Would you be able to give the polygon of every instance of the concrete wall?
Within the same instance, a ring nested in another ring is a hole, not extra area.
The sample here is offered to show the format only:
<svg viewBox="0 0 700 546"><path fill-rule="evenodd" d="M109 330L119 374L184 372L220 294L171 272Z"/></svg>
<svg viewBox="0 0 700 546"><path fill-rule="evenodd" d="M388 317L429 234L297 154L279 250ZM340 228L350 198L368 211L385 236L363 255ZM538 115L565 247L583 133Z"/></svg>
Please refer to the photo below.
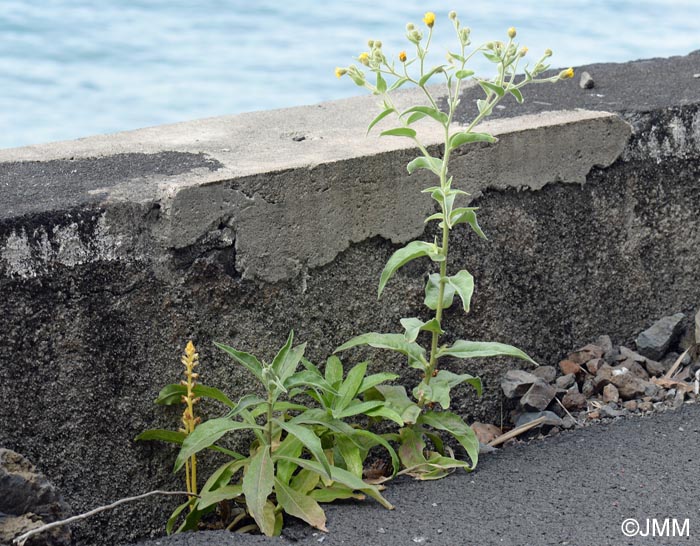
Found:
<svg viewBox="0 0 700 546"><path fill-rule="evenodd" d="M248 376L212 348L212 339L270 358L293 327L312 359L323 360L338 344L363 331L399 331L399 318L422 314L423 282L430 263L412 262L390 282L380 307L375 300L377 280L385 261L402 242L434 235L422 225L433 204L418 191L431 182L425 174L406 175L405 164L416 155L401 139L365 138L365 127L376 111L373 97L364 97L300 108L223 117L47 145L0 151L0 326L4 350L0 413L0 445L24 453L61 488L75 511L156 487L175 487L181 482L167 473L175 452L160 445L136 445L131 439L146 427L176 427L177 413L151 404L160 386L180 378L179 354L190 337L200 350L202 380L238 397L252 389ZM466 266L477 278L472 314L445 313L450 336L508 342L523 348L542 363L554 363L565 352L604 332L625 343L661 314L692 309L700 302L700 85L692 76L700 62L698 51L686 57L587 67L597 82L594 90L581 90L575 82L529 88L524 109L508 102L484 128L501 138L496 146L474 146L459 152L452 165L457 187L470 191L489 241L478 240L462 226L454 231L452 270ZM76 528L79 544L117 544L162 531L171 500L125 507ZM467 419L498 420L500 415L499 377L516 362L494 360L453 365L483 376L487 393L481 401L465 390L455 406ZM409 383L412 377L401 361L386 353L360 350L347 355L348 362L371 357L371 369L401 370ZM464 123L477 91L467 88L458 118ZM427 140L434 146L439 136L426 124ZM400 99L408 104L417 96L410 90Z"/></svg>

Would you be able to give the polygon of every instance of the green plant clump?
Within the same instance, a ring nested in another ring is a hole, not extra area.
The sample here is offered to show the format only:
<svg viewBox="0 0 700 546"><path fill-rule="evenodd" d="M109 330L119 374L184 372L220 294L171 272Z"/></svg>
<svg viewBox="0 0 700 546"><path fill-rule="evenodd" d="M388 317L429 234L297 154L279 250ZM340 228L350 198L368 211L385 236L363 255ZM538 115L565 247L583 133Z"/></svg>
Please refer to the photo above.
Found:
<svg viewBox="0 0 700 546"><path fill-rule="evenodd" d="M441 360L504 356L533 361L525 352L504 343L459 340L449 345L440 342L446 332L442 314L458 298L464 311L469 313L475 280L466 269L448 275L450 231L464 223L479 237L486 238L477 221L476 208L457 204L467 193L454 187L448 166L452 152L463 145L496 143L494 136L473 130L508 95L523 103L522 88L531 83L554 82L574 76L572 68L544 78L549 50L521 77L515 75L528 50L515 44L516 30L508 29L508 42L490 41L470 50L470 29L462 26L454 11L449 14L458 42L457 52L448 51L446 63L430 67L426 65L436 14L427 12L422 29L409 23L405 33L416 53L399 52L397 61L386 58L380 40L369 40L369 51L358 55L358 65L335 69L338 77L346 76L381 99L382 110L369 125L368 132L382 120L393 118L399 123L380 135L408 138L421 153L406 166L410 175L421 168L436 176L436 184L423 190L436 200L438 212L426 218L426 223L436 221L442 234L433 241L414 241L393 253L380 276L378 297L397 270L414 259L427 258L437 265L426 282L424 304L432 314L427 321L417 317L401 318L404 333L367 333L353 338L336 349L337 353L363 344L404 354L410 367L420 370L422 379L409 395L403 386L386 384L399 376L387 373L367 374L367 363L356 364L346 375L337 356L328 358L323 372L304 357L305 344L293 346L293 332L270 364L224 344L215 344L254 376L265 395L246 394L236 403L218 389L198 384L193 369L199 359L190 341L185 352L186 381L163 387L156 402L167 405L185 402L181 431L147 430L138 440L161 440L181 445L174 471L185 469L188 500L176 509L166 525L167 532L197 529L216 509L219 525L240 531L258 530L268 536L281 533L284 513L301 519L325 532L327 520L320 504L338 499L371 497L389 509L393 506L382 496L380 483L402 472L420 479L440 479L459 467L469 471L477 465L479 445L474 433L459 415L449 411L453 387L467 383L481 395L481 380L467 373L456 374L440 367ZM465 129L451 127L463 80L472 79L484 90L484 97L477 101L477 113ZM419 138L415 123L422 119L439 124L445 132L441 155L433 156ZM213 450L229 458L198 488L196 455L204 450ZM413 84L422 90L426 102L399 111L391 94L404 84ZM383 449L391 467L390 476L367 479L365 464L371 449ZM202 398L214 399L228 408L227 415L202 422L194 416L194 405ZM222 439L233 431L246 431L253 439L245 455L221 445ZM496 66L495 78L478 78L466 65L479 52ZM428 84L436 79L444 80L448 97L442 109ZM445 441L444 433L454 438L465 450L469 461L458 459ZM398 431L380 434L368 430L380 419L399 426ZM374 75L371 83L360 66ZM423 334L427 343L418 343Z"/></svg>

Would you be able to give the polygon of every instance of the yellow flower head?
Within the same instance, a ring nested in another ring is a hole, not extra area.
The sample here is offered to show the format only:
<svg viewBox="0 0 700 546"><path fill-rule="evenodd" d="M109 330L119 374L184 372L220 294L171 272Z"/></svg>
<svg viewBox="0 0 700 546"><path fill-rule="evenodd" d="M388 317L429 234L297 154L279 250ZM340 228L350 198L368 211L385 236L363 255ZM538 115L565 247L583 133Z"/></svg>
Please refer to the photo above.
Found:
<svg viewBox="0 0 700 546"><path fill-rule="evenodd" d="M193 343L190 339L187 344L185 350L185 354L189 357L191 358L192 356L196 351Z"/></svg>
<svg viewBox="0 0 700 546"><path fill-rule="evenodd" d="M335 72L336 77L339 78L340 78L347 73L347 69L339 67L336 67Z"/></svg>
<svg viewBox="0 0 700 546"><path fill-rule="evenodd" d="M523 57L527 54L528 50L528 48L526 47L522 47L519 53L521 57Z"/></svg>
<svg viewBox="0 0 700 546"><path fill-rule="evenodd" d="M515 38L515 37L517 33L515 28L514 27L510 27L507 32L507 33L510 39Z"/></svg>
<svg viewBox="0 0 700 546"><path fill-rule="evenodd" d="M570 79L574 77L574 70L573 68L569 68L561 71L559 75L559 79Z"/></svg>
<svg viewBox="0 0 700 546"><path fill-rule="evenodd" d="M366 52L364 52L359 55L358 59L363 65L368 66L369 64L369 54Z"/></svg>
<svg viewBox="0 0 700 546"><path fill-rule="evenodd" d="M436 17L435 13L431 12L426 12L424 16L423 21L429 28L432 28L434 25Z"/></svg>
<svg viewBox="0 0 700 546"><path fill-rule="evenodd" d="M407 55L405 51L401 51L399 54L399 59L402 63L407 61Z"/></svg>

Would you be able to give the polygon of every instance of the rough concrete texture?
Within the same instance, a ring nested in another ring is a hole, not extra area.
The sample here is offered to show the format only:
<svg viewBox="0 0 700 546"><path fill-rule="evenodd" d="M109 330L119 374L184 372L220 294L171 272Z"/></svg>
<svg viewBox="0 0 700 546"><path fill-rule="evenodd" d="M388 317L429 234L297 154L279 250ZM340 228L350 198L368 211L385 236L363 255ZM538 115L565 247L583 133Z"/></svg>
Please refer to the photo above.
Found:
<svg viewBox="0 0 700 546"><path fill-rule="evenodd" d="M401 139L364 138L364 122L373 115L374 98L361 98L290 110L221 118L58 144L0 151L0 311L4 353L0 444L30 457L60 489L76 512L148 489L181 487L181 479L168 473L175 451L158 444L135 444L132 437L148 427L177 428L178 412L151 404L161 385L180 379L179 354L190 337L200 349L202 379L237 398L253 388L249 377L211 347L215 339L270 359L293 327L313 360L322 361L338 344L363 331L399 331L400 317L423 316L423 282L430 264L416 261L401 270L387 288L380 308L374 299L380 270L399 242L435 233L421 225L430 203L415 196L430 181L421 174L404 175L405 163L415 155ZM589 68L599 90L626 100L594 103L575 81L529 89L527 117L489 121L502 140L495 146L475 146L455 159L456 186L471 190L489 241L480 241L461 226L454 231L451 269L466 266L477 279L472 311L467 318L455 307L444 314L450 336L515 343L545 365L556 363L565 353L605 332L625 344L660 316L693 309L700 299L697 277L700 240L699 84L684 80L698 53L680 58ZM75 529L78 544L118 543L160 533L174 501L162 500L121 508ZM502 402L498 386L506 368L521 365L504 359L446 365L482 376L486 395L479 401L466 389L455 396L455 409L468 420L499 421ZM369 356L372 370L400 370L409 384L415 377L397 357L380 351L358 350L345 355L347 365ZM630 125L607 113L560 111L581 106L621 113ZM667 94L674 100L651 103L644 98ZM479 177L470 165L490 169ZM222 410L209 404L207 411L214 416Z"/></svg>
<svg viewBox="0 0 700 546"><path fill-rule="evenodd" d="M575 431L482 457L474 474L459 472L443 480L422 482L402 479L390 483L385 495L396 507L391 512L370 501L340 503L326 506L328 535L292 521L281 537L276 539L225 532L187 533L168 538L143 542L138 546L246 546L253 545L286 546L293 545L402 546L416 544L438 545L591 546L683 545L700 543L696 483L691 478L697 471L697 460L694 455L700 447L700 407L688 405L680 411L647 417L619 420L609 424ZM673 536L624 536L620 527L627 518L635 518L646 533L647 518L652 531L654 518L662 527L666 518L677 520L678 532ZM689 519L688 534L679 532Z"/></svg>

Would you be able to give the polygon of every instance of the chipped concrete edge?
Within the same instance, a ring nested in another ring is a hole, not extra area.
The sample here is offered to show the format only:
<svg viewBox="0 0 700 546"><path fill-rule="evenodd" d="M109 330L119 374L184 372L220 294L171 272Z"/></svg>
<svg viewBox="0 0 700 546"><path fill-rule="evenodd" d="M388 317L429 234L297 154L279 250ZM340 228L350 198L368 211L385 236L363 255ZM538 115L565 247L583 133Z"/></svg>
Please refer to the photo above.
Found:
<svg viewBox="0 0 700 546"><path fill-rule="evenodd" d="M97 214L61 225L32 227L18 225L0 245L0 267L8 276L31 277L47 273L54 264L71 267L90 261L139 260L150 262L165 276L172 253L189 249L207 250L229 248L235 249L235 267L244 278L273 283L293 279L306 270L328 264L352 244L377 235L400 244L423 234L425 217L432 212L433 202L419 191L433 183L425 171L407 175L405 165L417 153L401 139L383 139L380 149L365 150L366 143L350 146L341 160L331 154L329 161L321 161L316 155L337 145L326 140L321 149L307 153L305 163L299 164L299 156L287 165L273 162L270 170L261 162L256 172L248 170L236 175L235 156L211 152L211 156L222 162L225 168L216 171L200 170L167 179L158 177L141 193L127 182L105 190L109 195ZM549 112L483 123L480 130L491 132L500 139L493 145L472 145L457 151L450 166L458 186L477 197L490 188L539 189L552 182L583 183L593 166L608 166L621 155L631 134L631 126L613 113L580 110ZM92 223L89 237L77 236L82 223ZM161 208L155 220L147 214L152 202ZM426 141L434 148L439 140L429 131Z"/></svg>

